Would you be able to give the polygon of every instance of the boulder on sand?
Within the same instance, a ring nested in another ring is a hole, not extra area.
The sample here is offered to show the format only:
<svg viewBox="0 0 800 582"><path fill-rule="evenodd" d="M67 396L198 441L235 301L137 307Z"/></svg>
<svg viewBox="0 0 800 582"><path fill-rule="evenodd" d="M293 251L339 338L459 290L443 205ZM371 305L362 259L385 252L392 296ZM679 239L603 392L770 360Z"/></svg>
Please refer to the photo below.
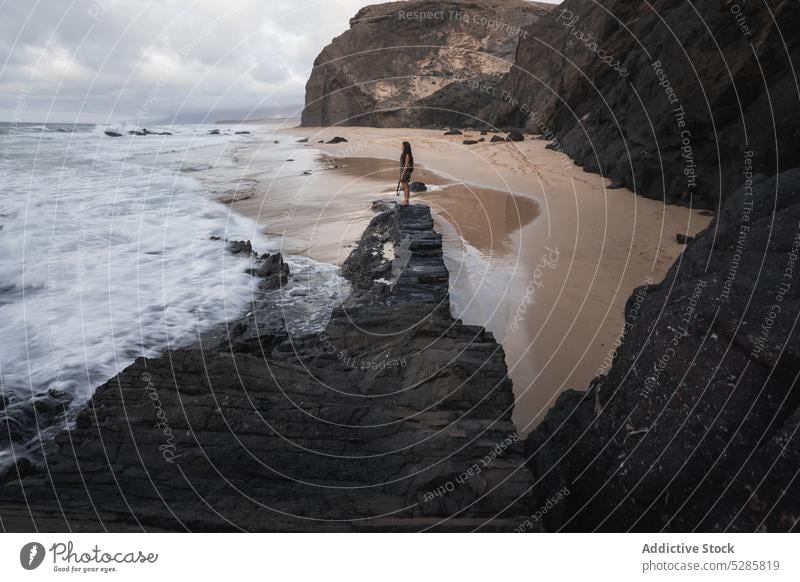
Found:
<svg viewBox="0 0 800 582"><path fill-rule="evenodd" d="M524 136L522 132L518 130L513 130L508 133L507 137L507 141L520 142L525 140Z"/></svg>
<svg viewBox="0 0 800 582"><path fill-rule="evenodd" d="M507 140L497 135L495 135L491 138L490 143L504 142Z"/></svg>
<svg viewBox="0 0 800 582"><path fill-rule="evenodd" d="M444 136L458 135L463 135L463 134L460 130L456 129L455 129L445 132Z"/></svg>
<svg viewBox="0 0 800 582"><path fill-rule="evenodd" d="M474 145L478 143L480 143L476 140L474 140L468 139L463 141L463 145Z"/></svg>
<svg viewBox="0 0 800 582"><path fill-rule="evenodd" d="M337 136L325 143L330 144L336 144L345 142L349 142L346 138L338 136Z"/></svg>
<svg viewBox="0 0 800 582"><path fill-rule="evenodd" d="M107 130L103 132L106 134L104 135L111 137L122 137L122 134L113 131Z"/></svg>
<svg viewBox="0 0 800 582"><path fill-rule="evenodd" d="M423 192L427 191L427 188L425 184L421 182L411 182L409 185L409 190L412 192L416 193Z"/></svg>

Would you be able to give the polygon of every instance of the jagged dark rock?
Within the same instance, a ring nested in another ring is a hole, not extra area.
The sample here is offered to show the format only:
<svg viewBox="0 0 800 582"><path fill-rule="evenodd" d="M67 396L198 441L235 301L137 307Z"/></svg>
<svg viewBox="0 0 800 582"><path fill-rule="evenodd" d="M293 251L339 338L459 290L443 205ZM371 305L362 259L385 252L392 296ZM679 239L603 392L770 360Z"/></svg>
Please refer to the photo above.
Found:
<svg viewBox="0 0 800 582"><path fill-rule="evenodd" d="M410 192L417 193L426 192L428 189L424 183L420 182L411 182L409 185Z"/></svg>
<svg viewBox="0 0 800 582"><path fill-rule="evenodd" d="M330 144L335 144L347 142L349 141L345 138L340 136L336 136L325 143Z"/></svg>
<svg viewBox="0 0 800 582"><path fill-rule="evenodd" d="M96 391L88 408L79 414L75 428L58 436L47 452L48 471L8 477L0 489L0 518L6 531L64 531L197 530L299 531L354 530L512 530L530 510L523 494L532 484L511 419L513 396L501 346L483 328L464 325L450 316L447 271L442 258L441 236L434 231L430 210L424 206L401 207L385 201L343 268L354 291L333 314L323 333L300 337L290 336L283 327L279 303L257 305L249 315L192 348L173 350L158 358L142 358Z"/></svg>
<svg viewBox="0 0 800 582"><path fill-rule="evenodd" d="M104 131L104 134L109 137L122 137L122 134L119 133L114 131L109 130L105 130L107 131Z"/></svg>
<svg viewBox="0 0 800 582"><path fill-rule="evenodd" d="M214 130L210 130L206 133L209 135L220 135L220 133L221 133L219 129L212 129Z"/></svg>
<svg viewBox="0 0 800 582"><path fill-rule="evenodd" d="M680 244L681 244L685 245L694 240L694 237L688 235L684 233L677 233L676 236L676 241Z"/></svg>
<svg viewBox="0 0 800 582"><path fill-rule="evenodd" d="M248 240L246 241L229 241L227 247L230 253L236 255L240 254L253 255L252 243Z"/></svg>
<svg viewBox="0 0 800 582"><path fill-rule="evenodd" d="M480 143L476 140L472 140L468 139L463 141L463 145L474 145L478 143Z"/></svg>
<svg viewBox="0 0 800 582"><path fill-rule="evenodd" d="M797 254L800 249L800 169L768 179L757 177L751 194L742 187L729 196L715 223L697 236L661 283L642 287L629 299L626 309L626 334L607 376L598 377L586 392L569 391L562 394L541 425L526 439L531 468L539 481L535 491L541 501L565 485L571 493L557 511L548 515L545 526L550 530L671 531L791 531L800 517L800 484L795 477L800 463L800 386L800 335L796 323L800 309L800 282L796 281Z"/></svg>
<svg viewBox="0 0 800 582"><path fill-rule="evenodd" d="M506 142L506 139L497 135L493 135L490 141L490 143Z"/></svg>
<svg viewBox="0 0 800 582"><path fill-rule="evenodd" d="M426 0L413 0L408 2L379 4L362 8L350 22L350 29L333 40L318 56L306 88L306 102L302 117L303 126L361 125L395 127L475 124L475 117L462 114L468 108L477 112L487 101L486 96L458 79L466 79L471 83L480 75L482 85L496 84L512 65L522 28L553 9L551 5L514 0L454 0L432 3ZM436 12L431 18L413 18L419 12Z"/></svg>

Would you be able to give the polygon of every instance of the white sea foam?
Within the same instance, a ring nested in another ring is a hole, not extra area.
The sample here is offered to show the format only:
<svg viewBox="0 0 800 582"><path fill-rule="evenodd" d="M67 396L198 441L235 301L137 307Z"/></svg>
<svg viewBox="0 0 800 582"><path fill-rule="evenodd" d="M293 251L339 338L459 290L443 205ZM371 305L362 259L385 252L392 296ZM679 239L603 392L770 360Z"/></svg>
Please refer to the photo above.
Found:
<svg viewBox="0 0 800 582"><path fill-rule="evenodd" d="M108 138L102 128L60 133L44 133L23 128L0 139L3 154L0 199L0 389L13 407L25 406L34 397L55 388L73 395L73 410L84 404L95 388L131 363L137 356L154 356L169 348L190 344L211 327L244 314L251 303L258 281L244 272L253 259L230 255L223 242L210 237L251 240L257 252L276 251L280 244L261 235L257 224L210 200L193 174L177 171L174 162L160 164L153 162L153 150L183 151L190 166L192 151L235 139L232 135L206 139L206 128L169 136ZM336 278L329 268L299 259L289 264L304 276L312 291L296 298L301 303L335 295ZM304 279L297 279L287 291L299 292ZM0 466L8 457L8 448L0 445ZM289 307L293 296L286 292L286 303ZM35 132L37 140L22 139Z"/></svg>

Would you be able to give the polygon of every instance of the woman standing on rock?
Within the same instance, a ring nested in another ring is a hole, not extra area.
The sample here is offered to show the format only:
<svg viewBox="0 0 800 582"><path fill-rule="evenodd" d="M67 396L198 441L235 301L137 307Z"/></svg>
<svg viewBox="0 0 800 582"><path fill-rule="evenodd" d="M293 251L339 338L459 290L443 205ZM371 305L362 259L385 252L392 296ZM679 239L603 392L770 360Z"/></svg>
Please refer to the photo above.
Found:
<svg viewBox="0 0 800 582"><path fill-rule="evenodd" d="M408 205L410 196L409 183L414 167L414 160L410 143L406 141L402 143L401 170L400 182L402 186L404 194L404 205Z"/></svg>

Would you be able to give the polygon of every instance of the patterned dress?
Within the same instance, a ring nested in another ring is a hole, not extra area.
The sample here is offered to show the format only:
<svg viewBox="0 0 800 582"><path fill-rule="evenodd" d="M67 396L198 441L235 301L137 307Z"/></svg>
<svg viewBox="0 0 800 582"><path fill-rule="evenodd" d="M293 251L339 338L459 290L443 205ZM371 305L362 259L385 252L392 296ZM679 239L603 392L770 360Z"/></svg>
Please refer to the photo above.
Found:
<svg viewBox="0 0 800 582"><path fill-rule="evenodd" d="M401 158L401 176L400 181L407 184L410 180L411 175L413 171L413 161L406 169L404 163Z"/></svg>

